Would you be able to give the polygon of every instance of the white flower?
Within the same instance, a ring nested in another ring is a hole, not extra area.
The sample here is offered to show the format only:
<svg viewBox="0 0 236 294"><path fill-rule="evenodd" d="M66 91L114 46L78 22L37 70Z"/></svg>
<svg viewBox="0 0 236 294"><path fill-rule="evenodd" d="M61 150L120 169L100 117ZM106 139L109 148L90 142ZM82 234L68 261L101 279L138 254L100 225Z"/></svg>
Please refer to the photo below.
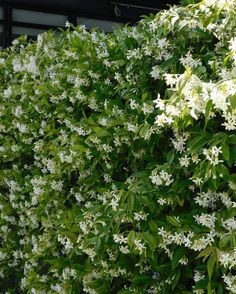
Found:
<svg viewBox="0 0 236 294"><path fill-rule="evenodd" d="M216 218L214 213L212 214L207 214L203 213L200 215L195 215L194 217L197 223L201 225L205 226L211 229L214 229L215 225Z"/></svg>
<svg viewBox="0 0 236 294"><path fill-rule="evenodd" d="M196 283L205 278L205 275L198 271L195 271L194 274L194 279L195 283Z"/></svg>
<svg viewBox="0 0 236 294"><path fill-rule="evenodd" d="M8 98L12 95L12 91L11 87L8 87L8 88L4 90L3 95Z"/></svg>
<svg viewBox="0 0 236 294"><path fill-rule="evenodd" d="M71 26L69 22L68 23L68 19L65 24L65 27L68 28Z"/></svg>
<svg viewBox="0 0 236 294"><path fill-rule="evenodd" d="M27 125L19 123L18 121L16 124L16 128L18 128L19 132L22 133L27 133L28 132L28 128Z"/></svg>
<svg viewBox="0 0 236 294"><path fill-rule="evenodd" d="M190 163L190 158L186 157L188 156L186 154L185 156L180 158L179 161L180 161L180 165L183 167L188 167Z"/></svg>
<svg viewBox="0 0 236 294"><path fill-rule="evenodd" d="M108 183L112 182L112 179L110 175L108 174L104 174L103 177L105 182Z"/></svg>
<svg viewBox="0 0 236 294"><path fill-rule="evenodd" d="M166 126L165 125L165 124L169 125L173 123L174 121L172 117L168 116L164 113L161 114L156 116L155 120L155 124L157 124L157 126L162 127Z"/></svg>
<svg viewBox="0 0 236 294"><path fill-rule="evenodd" d="M62 278L65 280L72 278L72 279L76 279L77 275L76 270L68 268L67 266L65 269L64 267L62 274Z"/></svg>
<svg viewBox="0 0 236 294"><path fill-rule="evenodd" d="M223 274L223 276L222 277L227 286L226 289L230 291L234 294L236 293L236 277L235 275L227 274L229 275Z"/></svg>
<svg viewBox="0 0 236 294"><path fill-rule="evenodd" d="M158 27L159 26L157 21L155 19L149 22L149 26L151 30L151 31L155 31Z"/></svg>
<svg viewBox="0 0 236 294"><path fill-rule="evenodd" d="M206 157L206 158L210 163L211 164L215 166L216 165L222 162L224 162L218 158L220 154L221 152L222 154L222 150L221 147L219 147L213 146L212 148L208 149L203 149L203 153Z"/></svg>
<svg viewBox="0 0 236 294"><path fill-rule="evenodd" d="M81 229L85 236L86 235L87 235L89 231L88 232L88 227L86 222L85 221L81 221L79 224L80 229Z"/></svg>
<svg viewBox="0 0 236 294"><path fill-rule="evenodd" d="M113 198L110 203L109 205L111 206L114 211L116 211L119 205L119 198Z"/></svg>
<svg viewBox="0 0 236 294"><path fill-rule="evenodd" d="M168 46L169 42L166 38L162 38L164 39L158 39L158 46L161 48L159 49L163 49L163 48Z"/></svg>
<svg viewBox="0 0 236 294"><path fill-rule="evenodd" d="M129 254L130 252L129 248L127 247L129 246L120 246L119 248L122 253L125 254Z"/></svg>
<svg viewBox="0 0 236 294"><path fill-rule="evenodd" d="M43 159L42 161L46 168L46 170L53 174L54 172L55 174L56 168L56 162L52 159L43 158Z"/></svg>
<svg viewBox="0 0 236 294"><path fill-rule="evenodd" d="M196 184L194 185L201 186L199 185L203 182L202 178L197 177L195 178L189 178Z"/></svg>
<svg viewBox="0 0 236 294"><path fill-rule="evenodd" d="M222 226L227 230L229 231L233 231L236 230L236 219L232 217L233 218L230 218L222 222Z"/></svg>
<svg viewBox="0 0 236 294"><path fill-rule="evenodd" d="M226 268L229 268L230 269L235 267L236 265L236 249L232 250L234 251L224 252L220 252L219 262Z"/></svg>
<svg viewBox="0 0 236 294"><path fill-rule="evenodd" d="M179 75L175 74L169 74L165 73L164 76L165 80L167 85L172 87L176 85L178 81L179 77Z"/></svg>
<svg viewBox="0 0 236 294"><path fill-rule="evenodd" d="M60 284L55 284L57 285L51 285L50 289L56 292L57 293L61 293L61 288Z"/></svg>
<svg viewBox="0 0 236 294"><path fill-rule="evenodd" d="M135 133L137 131L138 127L137 123L136 125L135 125L131 123L127 123L126 126L128 131L130 132L134 132Z"/></svg>
<svg viewBox="0 0 236 294"><path fill-rule="evenodd" d="M28 60L26 60L24 66L24 70L25 70L30 73L34 75L37 75L39 72L36 62L36 57L34 56L30 56Z"/></svg>
<svg viewBox="0 0 236 294"><path fill-rule="evenodd" d="M223 115L225 119L225 122L221 124L225 127L225 129L230 131L235 130L236 130L236 111L232 112L227 112Z"/></svg>
<svg viewBox="0 0 236 294"><path fill-rule="evenodd" d="M160 95L159 93L157 97L155 101L154 99L153 102L155 106L155 108L159 108L160 110L164 110L165 108L165 104L163 100L161 98L160 100Z"/></svg>
<svg viewBox="0 0 236 294"><path fill-rule="evenodd" d="M140 241L142 240L134 240L134 244L136 248L139 252L140 254L143 253L146 248L145 245Z"/></svg>
<svg viewBox="0 0 236 294"><path fill-rule="evenodd" d="M126 56L128 60L132 59L136 59L138 60L142 58L142 56L141 52L139 48L136 49L128 50L126 54Z"/></svg>
<svg viewBox="0 0 236 294"><path fill-rule="evenodd" d="M154 66L152 67L152 71L150 73L151 77L155 79L155 80L160 78L161 76L161 69L159 65Z"/></svg>
<svg viewBox="0 0 236 294"><path fill-rule="evenodd" d="M181 134L177 132L179 131L175 131L174 135L174 139L172 138L171 137L171 141L173 145L175 150L181 153L183 153L185 150L185 145L187 140L189 136L189 134L187 133L183 133Z"/></svg>
<svg viewBox="0 0 236 294"><path fill-rule="evenodd" d="M230 50L235 51L236 51L236 37L232 38L231 39L229 42L230 46L229 47Z"/></svg>
<svg viewBox="0 0 236 294"><path fill-rule="evenodd" d="M127 242L127 237L125 237L121 234L113 234L113 238L115 243L124 244L122 243L126 244Z"/></svg>
<svg viewBox="0 0 236 294"><path fill-rule="evenodd" d="M3 260L7 258L7 253L5 253L1 251L0 252L0 260Z"/></svg>
<svg viewBox="0 0 236 294"><path fill-rule="evenodd" d="M122 82L122 78L121 74L116 72L114 77L116 81L117 80L118 82Z"/></svg>
<svg viewBox="0 0 236 294"><path fill-rule="evenodd" d="M16 106L12 112L16 117L18 117L22 116L24 112L23 111L22 107L20 106Z"/></svg>
<svg viewBox="0 0 236 294"><path fill-rule="evenodd" d="M187 265L188 263L188 258L185 256L183 257L179 260L179 264L183 265Z"/></svg>
<svg viewBox="0 0 236 294"><path fill-rule="evenodd" d="M44 193L44 189L40 187L36 186L33 187L33 192L35 196L39 196L43 194Z"/></svg>
<svg viewBox="0 0 236 294"><path fill-rule="evenodd" d="M228 94L222 91L216 87L211 89L210 98L211 99L213 103L215 108L224 111L222 112L226 112L230 106L230 103L227 98Z"/></svg>
<svg viewBox="0 0 236 294"><path fill-rule="evenodd" d="M236 208L236 202L232 201L229 196L227 192L222 192L224 193L219 193L220 198L223 204L228 208L232 207L235 208Z"/></svg>
<svg viewBox="0 0 236 294"><path fill-rule="evenodd" d="M166 113L172 116L179 116L180 114L180 110L176 107L172 105L167 105L166 108Z"/></svg>
<svg viewBox="0 0 236 294"><path fill-rule="evenodd" d="M79 126L81 127L77 127L73 128L78 134L82 136L86 136L88 133L82 128L84 127Z"/></svg>
<svg viewBox="0 0 236 294"><path fill-rule="evenodd" d="M158 175L157 170L153 170L151 175L148 177L150 178L152 183L158 186L162 185L167 186L168 186L175 180L171 179L171 174L168 174L166 171L162 170L161 170Z"/></svg>
<svg viewBox="0 0 236 294"><path fill-rule="evenodd" d="M146 220L148 215L149 214L147 214L142 211L138 213L136 212L134 212L134 220L138 221L142 220Z"/></svg>
<svg viewBox="0 0 236 294"><path fill-rule="evenodd" d="M51 188L56 191L61 192L63 187L63 182L61 181L57 181L53 180L51 184Z"/></svg>
<svg viewBox="0 0 236 294"><path fill-rule="evenodd" d="M189 51L185 56L186 57L181 57L180 59L180 63L185 67L197 67L202 65L202 61L201 63L200 59L193 59L192 55Z"/></svg>
<svg viewBox="0 0 236 294"><path fill-rule="evenodd" d="M213 244L214 240L215 233L211 232L206 236L204 236L198 239L195 239L191 245L191 247L189 247L195 251L200 251L206 248L208 246Z"/></svg>
<svg viewBox="0 0 236 294"><path fill-rule="evenodd" d="M148 114L152 113L154 109L153 106L146 103L144 103L141 109L142 109L142 110L145 115Z"/></svg>
<svg viewBox="0 0 236 294"><path fill-rule="evenodd" d="M130 102L130 106L132 110L137 109L138 109L139 105L135 100L131 99Z"/></svg>
<svg viewBox="0 0 236 294"><path fill-rule="evenodd" d="M236 182L234 181L230 181L229 184L229 188L235 191L236 191Z"/></svg>
<svg viewBox="0 0 236 294"><path fill-rule="evenodd" d="M159 205L163 206L163 205L167 204L167 200L163 198L159 198L157 201Z"/></svg>
<svg viewBox="0 0 236 294"><path fill-rule="evenodd" d="M198 155L199 154L195 154L191 156L193 157L191 158L193 163L197 164L201 161Z"/></svg>

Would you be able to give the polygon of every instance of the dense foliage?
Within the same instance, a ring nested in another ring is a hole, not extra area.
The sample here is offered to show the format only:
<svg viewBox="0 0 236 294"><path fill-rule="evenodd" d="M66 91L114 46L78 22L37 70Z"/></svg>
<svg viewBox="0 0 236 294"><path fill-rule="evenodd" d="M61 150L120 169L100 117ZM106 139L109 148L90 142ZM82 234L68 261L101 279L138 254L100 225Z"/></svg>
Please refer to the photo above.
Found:
<svg viewBox="0 0 236 294"><path fill-rule="evenodd" d="M182 293L236 293L236 169L236 0L206 0L199 3L184 7L175 7L144 19L136 27L125 27L112 34L107 34L97 31L87 32L83 26L74 28L70 26L59 34L50 32L39 35L37 41L29 43L23 36L6 50L0 53L0 165L0 293L99 293L103 294L118 293Z"/></svg>

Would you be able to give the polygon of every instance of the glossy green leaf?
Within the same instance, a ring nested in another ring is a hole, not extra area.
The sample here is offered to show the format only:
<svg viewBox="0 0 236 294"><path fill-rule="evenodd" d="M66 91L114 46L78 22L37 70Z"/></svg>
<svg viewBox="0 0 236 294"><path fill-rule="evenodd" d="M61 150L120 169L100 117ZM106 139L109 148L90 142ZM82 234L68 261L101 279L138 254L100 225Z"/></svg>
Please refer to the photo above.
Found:
<svg viewBox="0 0 236 294"><path fill-rule="evenodd" d="M127 242L130 247L134 246L133 245L133 243L135 239L135 232L132 230L131 230L128 235L127 238Z"/></svg>
<svg viewBox="0 0 236 294"><path fill-rule="evenodd" d="M143 238L147 243L149 247L152 251L156 251L155 250L157 246L157 243L155 237L148 231L147 231L142 234Z"/></svg>
<svg viewBox="0 0 236 294"><path fill-rule="evenodd" d="M166 218L167 222L176 227L180 227L181 226L179 221L174 217L170 216L166 216Z"/></svg>
<svg viewBox="0 0 236 294"><path fill-rule="evenodd" d="M173 255L172 256L172 269L176 268L179 264L179 260L185 255L186 250L185 248L181 246L182 247L177 247L174 251Z"/></svg>

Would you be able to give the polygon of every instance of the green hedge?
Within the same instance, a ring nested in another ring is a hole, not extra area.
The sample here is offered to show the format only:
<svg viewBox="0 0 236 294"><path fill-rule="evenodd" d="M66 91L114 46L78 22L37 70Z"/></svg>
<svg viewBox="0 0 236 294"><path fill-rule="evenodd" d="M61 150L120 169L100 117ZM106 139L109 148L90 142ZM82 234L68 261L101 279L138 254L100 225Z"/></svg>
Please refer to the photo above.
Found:
<svg viewBox="0 0 236 294"><path fill-rule="evenodd" d="M88 293L92 294L129 293L182 293L236 293L236 132L236 0L206 0L199 3L183 7L172 7L168 10L145 18L135 27L126 27L107 35L98 31L87 32L83 26L74 28L70 26L59 34L50 32L39 35L36 42L27 42L25 37L16 40L12 46L0 53L0 267L0 293Z"/></svg>

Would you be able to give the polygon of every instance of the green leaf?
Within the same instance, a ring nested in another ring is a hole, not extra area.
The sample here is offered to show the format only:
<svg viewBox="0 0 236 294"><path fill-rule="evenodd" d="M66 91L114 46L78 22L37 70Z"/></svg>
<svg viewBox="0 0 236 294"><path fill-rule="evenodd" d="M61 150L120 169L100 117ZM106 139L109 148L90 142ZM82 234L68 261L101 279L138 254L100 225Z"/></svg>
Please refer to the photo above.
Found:
<svg viewBox="0 0 236 294"><path fill-rule="evenodd" d="M176 287L178 283L181 276L181 270L182 269L178 268L173 277L172 280L171 287L172 285L172 290Z"/></svg>
<svg viewBox="0 0 236 294"><path fill-rule="evenodd" d="M213 293L211 291L211 281L212 275L216 261L216 257L215 254L211 254L210 258L208 259L207 266L208 276L209 280L208 287L208 294L209 294Z"/></svg>
<svg viewBox="0 0 236 294"><path fill-rule="evenodd" d="M194 290L197 290L202 289L204 289L202 290L207 289L208 284L208 280L209 279L206 278L202 279L196 283L195 288L194 286Z"/></svg>
<svg viewBox="0 0 236 294"><path fill-rule="evenodd" d="M231 95L230 97L229 95L229 100L232 108L235 109L236 109L236 95Z"/></svg>
<svg viewBox="0 0 236 294"><path fill-rule="evenodd" d="M229 147L228 143L224 140L221 145L223 153L223 156L226 161L228 161L230 157L229 152Z"/></svg>
<svg viewBox="0 0 236 294"><path fill-rule="evenodd" d="M227 64L231 59L233 55L233 51L232 50L229 54L228 53L224 59L224 66L228 65Z"/></svg>
<svg viewBox="0 0 236 294"><path fill-rule="evenodd" d="M134 208L134 194L133 193L129 193L128 198L128 202L127 204L128 210L131 214L132 213Z"/></svg>
<svg viewBox="0 0 236 294"><path fill-rule="evenodd" d="M222 284L219 284L217 288L218 291L217 294L224 294L223 289L223 288Z"/></svg>
<svg viewBox="0 0 236 294"><path fill-rule="evenodd" d="M100 280L95 280L97 281L92 281L87 283L89 287L97 291L96 292L96 293L101 294L108 294L110 293L108 287L104 281Z"/></svg>
<svg viewBox="0 0 236 294"><path fill-rule="evenodd" d="M97 238L95 245L95 251L97 252L99 250L101 243L101 239L99 238Z"/></svg>
<svg viewBox="0 0 236 294"><path fill-rule="evenodd" d="M96 137L104 137L111 136L111 133L104 129L105 128L96 127L92 127L93 131L96 133ZM93 136L93 135L94 134L90 135Z"/></svg>
<svg viewBox="0 0 236 294"><path fill-rule="evenodd" d="M236 135L231 135L227 138L229 138L229 143L232 144L236 144Z"/></svg>
<svg viewBox="0 0 236 294"><path fill-rule="evenodd" d="M179 222L175 217L170 216L166 216L166 218L168 222L169 223L176 227L181 227L180 223Z"/></svg>
<svg viewBox="0 0 236 294"><path fill-rule="evenodd" d="M212 100L209 100L206 105L205 112L205 129L209 120L210 115L212 108L212 104L213 106Z"/></svg>
<svg viewBox="0 0 236 294"><path fill-rule="evenodd" d="M197 259L203 257L204 257L203 260L204 263L205 261L208 257L213 251L213 248L211 247L207 247L207 248L201 251L196 258Z"/></svg>
<svg viewBox="0 0 236 294"><path fill-rule="evenodd" d="M142 94L142 99L141 97L142 102L146 101L149 95L150 94L146 92Z"/></svg>
<svg viewBox="0 0 236 294"><path fill-rule="evenodd" d="M142 234L143 238L147 243L151 250L154 252L157 246L157 244L156 240L152 234L148 231L146 232L145 232Z"/></svg>
<svg viewBox="0 0 236 294"><path fill-rule="evenodd" d="M230 161L233 162L236 160L236 146L232 146L230 149Z"/></svg>
<svg viewBox="0 0 236 294"><path fill-rule="evenodd" d="M170 165L172 163L174 159L174 154L175 156L174 151L175 150L170 150L167 154L167 161Z"/></svg>
<svg viewBox="0 0 236 294"><path fill-rule="evenodd" d="M231 239L231 235L228 235L224 236L224 237L220 239L219 245L222 250L224 248L229 245L227 244L229 243Z"/></svg>
<svg viewBox="0 0 236 294"><path fill-rule="evenodd" d="M145 123L143 127L141 128L139 133L141 137L146 138L147 135L150 128L150 125L146 123Z"/></svg>
<svg viewBox="0 0 236 294"><path fill-rule="evenodd" d="M171 66L176 64L178 61L178 57L174 56L175 57L172 57L167 60L163 62L162 63L160 66L161 68L166 70L167 69L171 67Z"/></svg>
<svg viewBox="0 0 236 294"><path fill-rule="evenodd" d="M235 234L231 234L231 236L230 243L232 248L235 248L236 246L236 238Z"/></svg>
<svg viewBox="0 0 236 294"><path fill-rule="evenodd" d="M132 176L134 177L138 177L142 178L148 176L149 172L148 174L148 171L144 170L142 170L132 173L131 177Z"/></svg>
<svg viewBox="0 0 236 294"><path fill-rule="evenodd" d="M220 171L220 175L221 173L223 175L223 179L226 180L230 180L230 173L227 167L225 167L222 163L219 167Z"/></svg>
<svg viewBox="0 0 236 294"><path fill-rule="evenodd" d="M158 227L156 223L154 222L156 221L151 220L149 223L149 227L152 232L157 232L158 231Z"/></svg>
<svg viewBox="0 0 236 294"><path fill-rule="evenodd" d="M183 247L180 247L176 248L172 256L172 269L176 268L179 264L179 261L185 254L186 249Z"/></svg>
<svg viewBox="0 0 236 294"><path fill-rule="evenodd" d="M194 151L205 145L208 141L204 135L200 135L189 142L189 148L192 153Z"/></svg>
<svg viewBox="0 0 236 294"><path fill-rule="evenodd" d="M88 148L82 145L78 144L74 145L72 148L72 150L75 151L85 152Z"/></svg>
<svg viewBox="0 0 236 294"><path fill-rule="evenodd" d="M128 235L127 238L127 242L130 247L132 247L135 239L135 231L131 230Z"/></svg>
<svg viewBox="0 0 236 294"><path fill-rule="evenodd" d="M135 276L132 280L132 282L136 285L140 285L145 284L145 285L149 282L151 281L151 277L148 275L142 275L138 276Z"/></svg>

